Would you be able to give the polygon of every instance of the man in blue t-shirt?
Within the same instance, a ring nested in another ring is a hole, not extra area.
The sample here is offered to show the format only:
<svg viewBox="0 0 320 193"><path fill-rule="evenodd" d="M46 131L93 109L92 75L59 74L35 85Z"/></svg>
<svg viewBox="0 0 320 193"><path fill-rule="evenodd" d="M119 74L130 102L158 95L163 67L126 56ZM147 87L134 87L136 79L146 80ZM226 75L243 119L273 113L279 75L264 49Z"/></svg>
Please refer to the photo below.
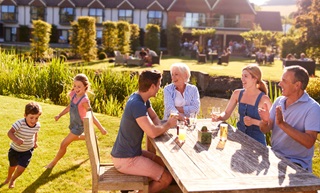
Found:
<svg viewBox="0 0 320 193"><path fill-rule="evenodd" d="M261 118L260 129L265 133L272 130L271 145L273 150L288 159L292 162L311 172L312 172L312 159L314 152L314 145L319 131L320 133L320 121L319 117L320 111L320 107L318 103L307 94L305 90L309 81L309 76L306 70L299 66L291 66L285 68L279 85L282 89L282 96L276 99L270 110L266 107L263 109L259 109L259 114Z"/></svg>
<svg viewBox="0 0 320 193"><path fill-rule="evenodd" d="M144 133L150 138L154 138L166 132L168 129L176 126L178 117L169 118L167 122L163 124L160 123L160 120L156 113L152 107L149 98L155 97L160 87L162 77L160 72L155 70L144 70L139 77L139 89L128 98L120 124L120 128L111 153L112 158L115 168L120 172L133 175L147 176L152 180L149 185L149 192L157 192L167 187L171 183L172 179L170 172L165 169L165 166L160 157L153 153L142 149L141 147Z"/></svg>

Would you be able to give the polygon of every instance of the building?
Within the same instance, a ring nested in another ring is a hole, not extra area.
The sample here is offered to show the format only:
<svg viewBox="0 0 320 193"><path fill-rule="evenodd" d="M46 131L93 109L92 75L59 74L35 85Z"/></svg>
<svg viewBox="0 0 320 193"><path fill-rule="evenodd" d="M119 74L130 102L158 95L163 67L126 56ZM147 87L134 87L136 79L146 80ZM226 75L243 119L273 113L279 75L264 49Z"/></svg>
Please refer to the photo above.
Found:
<svg viewBox="0 0 320 193"><path fill-rule="evenodd" d="M262 13L255 11L248 0L0 0L0 11L1 15L0 32L0 40L6 42L19 41L18 36L20 26L27 26L32 29L32 20L41 19L57 27L60 37L67 40L69 35L70 22L76 20L80 16L91 16L96 18L97 39L102 37L102 22L109 20L112 21L125 20L131 23L139 24L140 28L145 28L147 23L159 24L162 29L174 24L181 24L186 30L185 35L191 34L191 28L203 29L208 28L212 28L216 29L217 39L219 39L223 45L227 45L228 41L241 39L240 33L253 29L253 23L259 22L264 30L278 31L282 32L280 13L276 12ZM271 23L273 24L264 25L264 23ZM272 20L268 18L272 16Z"/></svg>

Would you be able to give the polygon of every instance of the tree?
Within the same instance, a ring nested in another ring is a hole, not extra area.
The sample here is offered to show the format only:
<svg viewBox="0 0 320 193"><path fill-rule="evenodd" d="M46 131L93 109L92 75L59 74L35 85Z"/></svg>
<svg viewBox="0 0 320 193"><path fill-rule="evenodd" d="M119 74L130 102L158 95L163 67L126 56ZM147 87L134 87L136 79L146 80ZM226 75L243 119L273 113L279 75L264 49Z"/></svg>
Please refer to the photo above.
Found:
<svg viewBox="0 0 320 193"><path fill-rule="evenodd" d="M108 55L113 55L113 53L116 48L118 40L117 37L117 22L107 21L102 23L103 27L102 38L102 45L105 51Z"/></svg>
<svg viewBox="0 0 320 193"><path fill-rule="evenodd" d="M132 24L130 25L131 29L131 34L130 38L131 46L131 51L133 52L137 50L140 46L140 38L139 40L140 34L140 29L138 25L136 24Z"/></svg>
<svg viewBox="0 0 320 193"><path fill-rule="evenodd" d="M117 49L122 53L129 53L130 51L130 24L126 21L118 21L117 24L117 30L118 34L117 36L118 40L117 45Z"/></svg>
<svg viewBox="0 0 320 193"><path fill-rule="evenodd" d="M312 57L313 57L318 60L320 59L320 1L318 0L299 0L298 3L298 9L295 26L297 29L301 31L302 36L300 37L300 41L306 45L307 54Z"/></svg>
<svg viewBox="0 0 320 193"><path fill-rule="evenodd" d="M32 55L35 60L42 59L44 59L46 56L47 58L47 52L49 49L49 44L51 32L51 25L48 23L41 20L34 20L32 21L33 27L31 42L31 51Z"/></svg>
<svg viewBox="0 0 320 193"><path fill-rule="evenodd" d="M168 49L170 54L174 56L179 56L180 52L180 43L183 33L183 27L179 25L174 25L169 28L168 43Z"/></svg>
<svg viewBox="0 0 320 193"><path fill-rule="evenodd" d="M69 36L69 40L71 47L71 49L74 55L77 57L80 51L79 50L80 43L79 32L79 25L77 21L73 21L72 23L71 21L71 28L70 33L71 35Z"/></svg>
<svg viewBox="0 0 320 193"><path fill-rule="evenodd" d="M92 17L83 16L78 18L79 29L79 33L78 40L80 40L79 48L79 52L81 56L82 59L86 61L90 61L96 59L97 55L97 50L96 45L97 47L96 38L96 34L95 19L96 18Z"/></svg>
<svg viewBox="0 0 320 193"><path fill-rule="evenodd" d="M146 29L146 31L144 39L144 45L152 50L153 50L158 53L159 52L160 44L160 29L159 25L153 24L147 24Z"/></svg>

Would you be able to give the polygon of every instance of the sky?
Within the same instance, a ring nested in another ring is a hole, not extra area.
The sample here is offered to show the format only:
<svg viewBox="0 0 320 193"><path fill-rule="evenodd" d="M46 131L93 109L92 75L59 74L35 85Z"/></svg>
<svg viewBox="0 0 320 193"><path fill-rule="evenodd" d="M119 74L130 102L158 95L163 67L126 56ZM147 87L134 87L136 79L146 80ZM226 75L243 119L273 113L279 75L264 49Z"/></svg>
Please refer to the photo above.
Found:
<svg viewBox="0 0 320 193"><path fill-rule="evenodd" d="M253 3L257 5L261 5L269 0L249 0L250 3Z"/></svg>

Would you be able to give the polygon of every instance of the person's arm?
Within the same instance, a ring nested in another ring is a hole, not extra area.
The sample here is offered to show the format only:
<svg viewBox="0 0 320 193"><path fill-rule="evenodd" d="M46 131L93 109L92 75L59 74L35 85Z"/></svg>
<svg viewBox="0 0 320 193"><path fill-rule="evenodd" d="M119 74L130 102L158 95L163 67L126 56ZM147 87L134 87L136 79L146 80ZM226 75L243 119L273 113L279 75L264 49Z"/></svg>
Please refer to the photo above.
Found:
<svg viewBox="0 0 320 193"><path fill-rule="evenodd" d="M145 132L148 137L153 138L159 136L164 133L170 128L176 127L177 123L177 117L169 117L169 119L164 124L160 125L156 125L154 124L149 116L142 116L136 119L136 120L141 129Z"/></svg>
<svg viewBox="0 0 320 193"><path fill-rule="evenodd" d="M14 135L15 131L14 127L13 129L12 127L8 132L7 134L10 139L16 144L18 145L22 145L24 141L20 138L19 138Z"/></svg>
<svg viewBox="0 0 320 193"><path fill-rule="evenodd" d="M284 120L282 112L281 106L277 106L276 111L276 124L288 135L293 139L305 147L309 149L312 148L317 138L318 131L313 131L307 130L304 132L302 132L294 128L288 123Z"/></svg>
<svg viewBox="0 0 320 193"><path fill-rule="evenodd" d="M34 140L34 148L37 148L38 146L37 142L38 138L38 133L35 133Z"/></svg>
<svg viewBox="0 0 320 193"><path fill-rule="evenodd" d="M152 107L151 107L149 108L148 109L148 114L150 118L154 124L155 125L160 125L161 123L161 122L158 116Z"/></svg>
<svg viewBox="0 0 320 193"><path fill-rule="evenodd" d="M173 110L178 111L175 106L174 101L175 94L173 93L174 91L174 85L172 84L170 84L166 86L163 91L164 93L164 107L165 107L164 111L164 115L163 119L167 120L170 115L171 110Z"/></svg>
<svg viewBox="0 0 320 193"><path fill-rule="evenodd" d="M63 111L56 116L55 117L56 122L57 121L64 115L70 111L70 103Z"/></svg>
<svg viewBox="0 0 320 193"><path fill-rule="evenodd" d="M270 115L269 108L267 103L263 103L263 106L260 108L258 110L259 115L261 119L259 126L261 131L264 133L266 133L270 131L272 129L273 121L270 117ZM271 107L273 107L272 105Z"/></svg>
<svg viewBox="0 0 320 193"><path fill-rule="evenodd" d="M106 129L102 126L98 119L94 116L93 111L91 111L92 113L93 121L94 125L98 128L103 135L107 134L107 133ZM87 102L83 102L82 104L83 108L87 110L87 111L90 110L91 110L90 102L88 100Z"/></svg>
<svg viewBox="0 0 320 193"><path fill-rule="evenodd" d="M244 122L246 126L257 125L255 126L260 126L261 120L255 119L248 116L245 116L244 118ZM270 109L272 105L272 104L269 97L267 95L263 95L259 103L259 108L263 108L264 106L264 104L266 104L268 109Z"/></svg>
<svg viewBox="0 0 320 193"><path fill-rule="evenodd" d="M223 112L218 116L212 115L212 121L216 122L217 121L224 121L228 119L230 117L238 102L239 92L240 94L240 89L238 89L234 91L230 99L224 112Z"/></svg>
<svg viewBox="0 0 320 193"><path fill-rule="evenodd" d="M189 85L187 84L186 90L184 98L185 98L186 102L187 105L183 106L183 111L185 115L190 115L190 113L198 113L200 109L200 97L198 89L196 86Z"/></svg>

